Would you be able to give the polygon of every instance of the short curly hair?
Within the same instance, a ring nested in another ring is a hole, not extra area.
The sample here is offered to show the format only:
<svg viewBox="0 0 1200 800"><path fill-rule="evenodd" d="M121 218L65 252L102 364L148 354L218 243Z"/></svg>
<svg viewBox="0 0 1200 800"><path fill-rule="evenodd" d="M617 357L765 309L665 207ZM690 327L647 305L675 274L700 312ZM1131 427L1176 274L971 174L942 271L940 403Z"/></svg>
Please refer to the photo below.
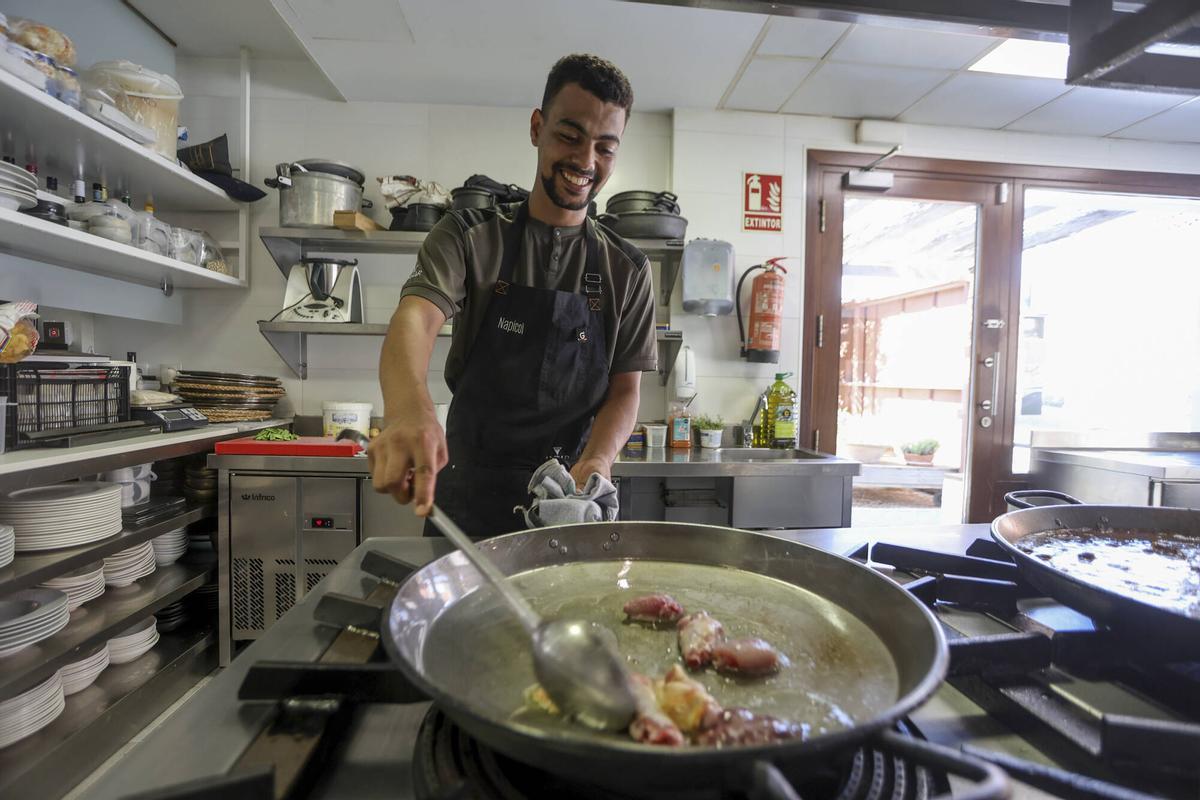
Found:
<svg viewBox="0 0 1200 800"><path fill-rule="evenodd" d="M549 73L542 100L541 108L544 113L562 88L569 83L576 83L606 103L616 104L625 110L627 119L633 104L633 91L627 77L611 62L591 54L572 54L558 60Z"/></svg>

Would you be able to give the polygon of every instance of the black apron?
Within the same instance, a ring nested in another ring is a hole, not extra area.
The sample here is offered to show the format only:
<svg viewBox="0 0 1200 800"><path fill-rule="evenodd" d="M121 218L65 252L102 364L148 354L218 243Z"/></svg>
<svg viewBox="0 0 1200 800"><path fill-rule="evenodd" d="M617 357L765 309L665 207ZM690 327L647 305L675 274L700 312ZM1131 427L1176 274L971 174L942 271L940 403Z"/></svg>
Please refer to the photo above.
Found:
<svg viewBox="0 0 1200 800"><path fill-rule="evenodd" d="M464 370L454 386L447 424L449 463L438 475L435 502L471 537L485 537L525 529L524 519L513 506L529 504L528 483L537 467L550 457L557 457L569 466L579 456L609 385L603 309L606 298L600 276L597 235L584 222L587 256L582 293L574 293L514 284L514 269L520 255L528 216L528 203L521 204L506 234L498 279L487 300L488 307L467 358ZM426 535L438 535L427 523Z"/></svg>

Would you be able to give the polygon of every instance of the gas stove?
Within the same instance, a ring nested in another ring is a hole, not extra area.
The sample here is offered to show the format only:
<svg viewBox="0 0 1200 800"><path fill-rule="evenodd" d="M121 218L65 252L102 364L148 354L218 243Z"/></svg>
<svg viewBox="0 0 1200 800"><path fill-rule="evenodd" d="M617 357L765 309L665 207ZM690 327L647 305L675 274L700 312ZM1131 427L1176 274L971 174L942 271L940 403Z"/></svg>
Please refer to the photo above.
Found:
<svg viewBox="0 0 1200 800"><path fill-rule="evenodd" d="M951 674L936 694L899 725L899 734L953 749L1002 767L1010 775L1014 797L1200 798L1200 643L1140 643L1136 653L1077 613L1031 592L987 540L987 525L963 525L908 529L838 529L772 533L862 560L902 583L935 610L951 645ZM313 798L515 799L566 798L617 800L617 796L544 773L495 753L471 738L382 661L358 667L368 628L391 592L388 582L450 550L438 539L368 539L321 584L91 787L88 798L153 797L270 797L271 776L263 765L274 764L276 779ZM781 765L792 785L766 797L843 798L922 798L940 795L967 796L980 789L978 775L966 779L925 759L869 746L831 759L822 769L794 775Z"/></svg>

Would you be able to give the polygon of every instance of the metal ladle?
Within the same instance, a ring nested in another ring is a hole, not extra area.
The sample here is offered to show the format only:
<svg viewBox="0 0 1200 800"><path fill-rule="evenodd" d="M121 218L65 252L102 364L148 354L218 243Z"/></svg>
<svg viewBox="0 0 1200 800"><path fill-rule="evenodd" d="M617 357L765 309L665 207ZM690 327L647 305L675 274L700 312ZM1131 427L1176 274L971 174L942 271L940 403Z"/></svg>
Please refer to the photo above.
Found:
<svg viewBox="0 0 1200 800"><path fill-rule="evenodd" d="M612 634L601 627L585 621L558 620L544 621L495 565L444 512L434 505L428 517L496 589L531 637L534 670L538 680L552 701L566 714L591 727L603 730L621 730L628 726L637 708L629 676L612 641Z"/></svg>

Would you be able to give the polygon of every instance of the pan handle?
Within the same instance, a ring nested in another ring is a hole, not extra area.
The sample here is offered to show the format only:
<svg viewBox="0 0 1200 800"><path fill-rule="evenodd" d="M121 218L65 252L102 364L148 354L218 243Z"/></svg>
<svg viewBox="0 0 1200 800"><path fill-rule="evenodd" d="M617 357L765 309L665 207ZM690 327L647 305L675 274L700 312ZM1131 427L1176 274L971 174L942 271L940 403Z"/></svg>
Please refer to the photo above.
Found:
<svg viewBox="0 0 1200 800"><path fill-rule="evenodd" d="M752 769L752 782L751 789L747 796L751 800L801 800L800 796L782 772L772 762L759 760L755 762Z"/></svg>
<svg viewBox="0 0 1200 800"><path fill-rule="evenodd" d="M1061 504L1072 505L1081 505L1082 501L1068 494L1059 491L1031 489L1009 492L1004 495L1004 501L1009 504L1021 509L1035 508L1035 504L1028 502L1024 498L1047 498L1059 500Z"/></svg>

